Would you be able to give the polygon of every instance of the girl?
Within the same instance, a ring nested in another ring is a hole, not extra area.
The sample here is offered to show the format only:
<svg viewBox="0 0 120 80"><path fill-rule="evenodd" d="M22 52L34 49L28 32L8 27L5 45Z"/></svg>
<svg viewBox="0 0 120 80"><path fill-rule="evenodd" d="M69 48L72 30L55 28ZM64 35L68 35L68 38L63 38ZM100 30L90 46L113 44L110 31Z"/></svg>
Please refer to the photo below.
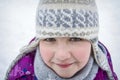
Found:
<svg viewBox="0 0 120 80"><path fill-rule="evenodd" d="M98 15L96 5L94 0L40 0L40 2L37 10L36 23L36 37L26 46L21 50L21 54L17 57L10 67L8 71L6 76L6 80L118 80L116 75L113 70L112 64L109 52L108 51L104 45L98 41L98 34L99 28Z"/></svg>

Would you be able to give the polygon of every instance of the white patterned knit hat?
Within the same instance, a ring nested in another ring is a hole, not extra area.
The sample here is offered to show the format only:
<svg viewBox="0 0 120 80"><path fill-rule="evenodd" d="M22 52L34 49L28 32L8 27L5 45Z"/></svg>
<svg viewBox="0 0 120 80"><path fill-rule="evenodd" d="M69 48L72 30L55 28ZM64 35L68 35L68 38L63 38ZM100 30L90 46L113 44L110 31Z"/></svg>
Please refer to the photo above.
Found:
<svg viewBox="0 0 120 80"><path fill-rule="evenodd" d="M102 69L107 71L108 73L108 75L111 79L111 73L110 68L108 64L108 62L105 55L99 48L98 45L98 37L99 25L97 9L96 5L95 0L40 0L40 2L37 10L36 23L36 38L30 45L25 47L22 51L24 52L28 51L27 52L34 50L38 44L40 40L41 39L45 38L58 37L77 37L85 39L90 41L92 45L94 54L94 57L97 63Z"/></svg>
<svg viewBox="0 0 120 80"><path fill-rule="evenodd" d="M39 5L38 8L37 16L36 33L36 37L42 39L42 38L55 37L78 37L83 38L85 39L93 41L91 42L96 42L98 38L98 18L97 9L94 0L41 0Z"/></svg>

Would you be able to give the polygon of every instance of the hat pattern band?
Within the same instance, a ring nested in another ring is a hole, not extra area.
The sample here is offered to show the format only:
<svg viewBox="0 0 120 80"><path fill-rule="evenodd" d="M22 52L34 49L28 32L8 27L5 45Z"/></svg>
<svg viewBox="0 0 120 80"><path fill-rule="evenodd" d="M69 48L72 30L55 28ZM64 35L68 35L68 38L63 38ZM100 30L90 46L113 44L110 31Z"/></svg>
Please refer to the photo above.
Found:
<svg viewBox="0 0 120 80"><path fill-rule="evenodd" d="M65 28L69 28L71 27L73 28L76 27L74 28L79 27L98 27L98 17L97 12L94 12L83 9L84 10L69 9L56 9L58 10L52 9L40 9L38 12L37 20L38 24L38 25L42 27L42 26L47 27L61 27L61 26Z"/></svg>
<svg viewBox="0 0 120 80"><path fill-rule="evenodd" d="M88 5L89 4L94 3L94 0L41 0L42 4L46 3L44 4L50 3L48 4L53 3L55 4L56 3L68 3L66 4L71 3L84 4Z"/></svg>

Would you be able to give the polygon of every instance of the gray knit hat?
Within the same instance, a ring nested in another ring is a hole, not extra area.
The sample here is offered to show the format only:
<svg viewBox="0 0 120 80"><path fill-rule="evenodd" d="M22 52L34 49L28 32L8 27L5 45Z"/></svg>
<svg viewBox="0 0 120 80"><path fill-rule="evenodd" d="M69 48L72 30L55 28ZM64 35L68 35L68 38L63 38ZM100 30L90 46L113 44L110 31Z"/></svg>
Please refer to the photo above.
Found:
<svg viewBox="0 0 120 80"><path fill-rule="evenodd" d="M107 71L109 78L112 79L112 74L107 60L106 56L101 50L98 46L98 40L99 22L98 15L95 0L40 0L40 2L38 6L36 18L36 38L30 45L26 46L22 49L22 53L26 53L31 51L35 49L37 47L40 40L41 39L45 38L58 37L77 37L85 39L90 41L92 45L94 54L94 57L97 63L103 70Z"/></svg>
<svg viewBox="0 0 120 80"><path fill-rule="evenodd" d="M37 19L36 28L36 37L40 39L44 38L53 37L78 37L83 38L89 40L90 40L94 43L96 43L98 38L98 18L97 9L94 0L41 0L39 4L36 19Z"/></svg>

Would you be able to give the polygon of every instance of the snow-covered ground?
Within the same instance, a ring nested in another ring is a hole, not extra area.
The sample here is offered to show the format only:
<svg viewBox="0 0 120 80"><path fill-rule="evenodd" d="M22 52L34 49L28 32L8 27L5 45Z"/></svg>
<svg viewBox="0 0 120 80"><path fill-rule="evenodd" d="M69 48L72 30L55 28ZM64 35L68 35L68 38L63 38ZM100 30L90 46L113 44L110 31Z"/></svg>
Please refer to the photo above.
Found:
<svg viewBox="0 0 120 80"><path fill-rule="evenodd" d="M22 46L27 44L31 38L33 38L35 34L35 14L37 5L39 0L0 0L0 80L4 80L4 78L6 71L8 68L10 64L19 53L19 50ZM111 53L111 55L115 71L119 77L120 80L120 59L119 61L120 57L119 51L120 49L119 43L120 39L120 33L119 28L120 22L120 14L119 16L120 10L120 1L118 0L97 0L98 9L99 13L100 25L100 31L99 38L107 47Z"/></svg>

